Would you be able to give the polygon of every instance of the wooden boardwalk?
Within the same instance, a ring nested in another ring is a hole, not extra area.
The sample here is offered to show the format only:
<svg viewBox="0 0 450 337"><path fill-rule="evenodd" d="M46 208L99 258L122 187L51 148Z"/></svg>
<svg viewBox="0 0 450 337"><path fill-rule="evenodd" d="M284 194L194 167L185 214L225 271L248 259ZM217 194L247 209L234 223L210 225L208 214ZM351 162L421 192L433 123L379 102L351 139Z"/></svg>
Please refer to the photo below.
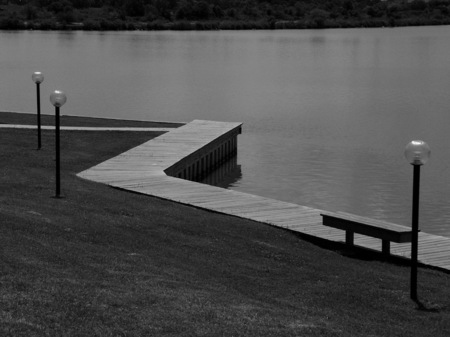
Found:
<svg viewBox="0 0 450 337"><path fill-rule="evenodd" d="M82 178L107 184L114 187L153 196L204 209L248 219L327 240L341 242L345 242L345 231L323 226L320 214L322 210L225 189L173 177L166 174L169 168L177 166L187 158L202 155L203 149L208 149L217 140L236 133L241 127L241 123L231 123L204 121L193 121L147 142L120 155L78 174ZM420 232L419 237L419 259L421 263L450 271L450 238ZM381 240L355 235L355 245L381 251ZM398 256L410 258L410 243L391 243L391 254ZM185 165L192 165L188 160Z"/></svg>

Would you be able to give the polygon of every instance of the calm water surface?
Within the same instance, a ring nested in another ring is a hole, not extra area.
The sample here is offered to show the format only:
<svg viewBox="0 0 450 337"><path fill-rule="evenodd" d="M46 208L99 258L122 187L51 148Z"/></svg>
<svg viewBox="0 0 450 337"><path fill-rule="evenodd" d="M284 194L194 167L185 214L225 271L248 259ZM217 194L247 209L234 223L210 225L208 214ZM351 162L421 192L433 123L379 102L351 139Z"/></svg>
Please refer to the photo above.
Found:
<svg viewBox="0 0 450 337"><path fill-rule="evenodd" d="M34 85L31 80L32 71L41 70L46 77L41 87L44 113L53 113L47 98L53 89L63 89L68 96L67 104L61 109L63 114L151 120L184 121L203 119L245 122L240 139L238 162L241 168L241 177L226 179L233 189L328 210L340 210L409 225L411 216L412 168L403 157L404 146L412 139L424 139L432 148L432 158L422 169L421 204L421 228L427 232L450 236L450 93L450 26L387 29L208 32L0 32L0 110L35 111Z"/></svg>

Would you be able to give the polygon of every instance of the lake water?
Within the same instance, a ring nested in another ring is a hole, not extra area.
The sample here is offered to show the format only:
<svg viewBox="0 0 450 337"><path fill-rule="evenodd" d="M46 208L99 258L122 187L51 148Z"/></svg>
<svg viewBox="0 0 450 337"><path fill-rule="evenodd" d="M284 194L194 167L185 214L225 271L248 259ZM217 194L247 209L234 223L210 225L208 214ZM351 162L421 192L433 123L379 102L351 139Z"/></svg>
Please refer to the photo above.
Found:
<svg viewBox="0 0 450 337"><path fill-rule="evenodd" d="M328 210L339 210L409 225L411 216L412 168L403 157L404 146L413 139L426 140L433 151L430 161L422 168L420 226L426 232L450 236L450 26L382 29L271 31L157 32L0 32L0 111L35 111L35 88L31 78L32 71L44 72L45 80L41 86L43 112L52 114L53 110L48 100L51 90L63 89L69 98L61 114L149 120L182 121L201 119L244 122L243 134L239 138L239 177L226 179L232 189Z"/></svg>

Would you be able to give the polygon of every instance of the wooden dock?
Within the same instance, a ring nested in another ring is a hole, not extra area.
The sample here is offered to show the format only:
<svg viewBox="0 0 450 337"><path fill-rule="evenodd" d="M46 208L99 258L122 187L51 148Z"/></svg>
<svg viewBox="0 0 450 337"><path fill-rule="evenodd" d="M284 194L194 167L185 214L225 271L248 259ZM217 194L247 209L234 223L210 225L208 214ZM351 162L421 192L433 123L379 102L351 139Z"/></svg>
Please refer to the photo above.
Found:
<svg viewBox="0 0 450 337"><path fill-rule="evenodd" d="M322 239L339 242L345 242L345 231L323 226L320 214L322 210L202 184L191 181L204 174L209 170L236 153L237 147L237 136L241 131L242 124L196 120L162 135L100 164L78 174L82 178L107 184L114 187L153 196L204 209L235 216L286 229ZM420 232L419 237L419 261L424 264L450 271L450 238ZM355 235L355 245L375 250L381 251L381 240ZM411 247L409 243L391 243L391 254L409 259Z"/></svg>

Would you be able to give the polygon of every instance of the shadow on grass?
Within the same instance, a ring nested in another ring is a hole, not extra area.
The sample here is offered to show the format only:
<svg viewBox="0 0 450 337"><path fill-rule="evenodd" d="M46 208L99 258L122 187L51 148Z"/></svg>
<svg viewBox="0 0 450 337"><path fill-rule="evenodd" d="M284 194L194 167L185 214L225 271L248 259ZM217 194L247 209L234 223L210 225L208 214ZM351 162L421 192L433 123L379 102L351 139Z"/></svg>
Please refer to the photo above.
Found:
<svg viewBox="0 0 450 337"><path fill-rule="evenodd" d="M335 242L316 237L311 236L300 233L294 233L300 238L324 249L334 251L343 256L353 259L364 261L375 261L386 262L397 266L410 267L410 259L405 257L390 255L385 255L380 251L355 245L353 246L347 246L345 242ZM419 260L420 268L439 271L448 274L450 274L449 270L429 265L422 264Z"/></svg>
<svg viewBox="0 0 450 337"><path fill-rule="evenodd" d="M363 247L355 245L350 247L344 242L339 242L331 241L298 233L296 233L300 238L324 249L330 250L335 252L343 256L353 259L365 261L375 261L388 262L396 265L403 266L409 266L410 264L409 259L403 257L391 255L387 256L378 251Z"/></svg>
<svg viewBox="0 0 450 337"><path fill-rule="evenodd" d="M410 260L407 258L391 255L387 256L378 251L358 246L349 247L343 242L334 242L315 237L308 236L300 233L296 233L300 238L313 244L318 246L323 249L329 250L348 258L363 261L376 261L389 263L397 266L408 267L410 266ZM412 300L417 305L415 309L419 311L431 313L440 313L449 311L449 307L441 305L424 300ZM444 270L436 267L424 265L420 265L421 268L442 271L449 274L448 270Z"/></svg>
<svg viewBox="0 0 450 337"><path fill-rule="evenodd" d="M426 303L418 299L413 301L417 304L416 310L433 313L440 313L441 311L445 311L448 309L444 306L440 306L433 303Z"/></svg>

